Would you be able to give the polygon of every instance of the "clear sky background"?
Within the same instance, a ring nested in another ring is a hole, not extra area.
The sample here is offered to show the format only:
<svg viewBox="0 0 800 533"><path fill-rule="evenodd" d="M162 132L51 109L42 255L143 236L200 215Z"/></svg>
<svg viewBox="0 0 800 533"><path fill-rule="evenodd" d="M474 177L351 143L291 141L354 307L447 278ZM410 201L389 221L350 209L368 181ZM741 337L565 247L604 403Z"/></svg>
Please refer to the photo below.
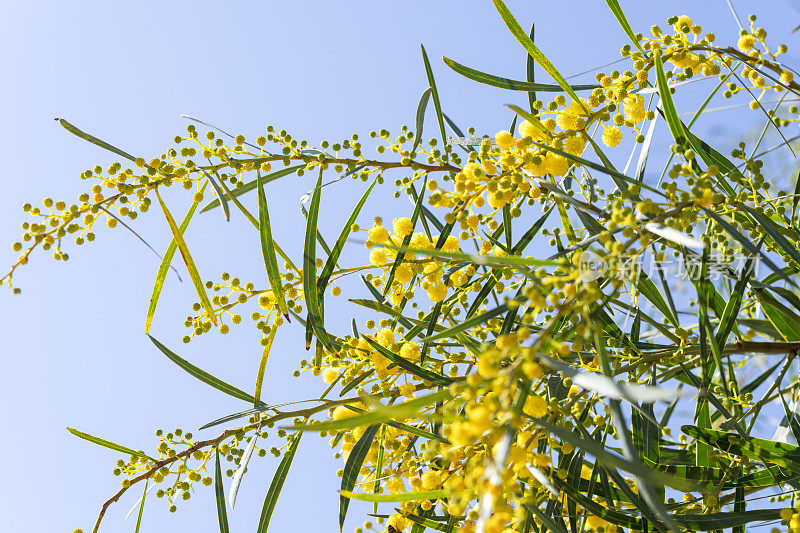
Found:
<svg viewBox="0 0 800 533"><path fill-rule="evenodd" d="M527 96L479 85L450 71L440 60L442 54L487 72L524 80L526 55L501 22L490 0L445 1L255 2L94 2L0 1L0 52L6 76L0 88L0 222L1 264L16 261L9 245L20 238L21 204L48 196L70 202L89 187L78 176L86 168L115 161L112 155L69 134L52 119L59 116L127 151L148 158L164 152L185 129L184 112L254 139L270 123L312 143L339 140L357 131L367 147L369 130L386 128L396 134L403 123L413 127L415 108L426 81L418 44L424 43L431 58L444 109L463 129L472 124L480 135L508 128L512 116L503 103L526 105ZM156 428L193 430L209 420L248 407L195 381L156 351L143 332L145 312L159 260L124 229L98 230L94 245L68 248L71 258L65 265L38 253L15 279L24 294L0 293L0 458L0 530L23 533L90 530L102 502L119 489L119 479L110 475L118 455L69 435L66 425L136 448L154 450ZM523 26L537 20L536 43L566 76L616 60L626 39L604 2L598 0L508 1ZM183 322L195 297L191 283L169 275L151 333L198 366L250 391L261 352L254 327L239 326L226 338L210 334L182 345ZM335 531L341 461L335 460L325 438L305 436L272 520L271 531ZM223 270L262 286L266 283L256 234L235 210L228 224L218 211L197 216L186 237L204 279L216 279ZM645 2L621 2L635 30L644 32L672 15L688 14L723 43L735 42L738 29L724 0ZM295 379L290 374L305 353L300 328L280 330L266 371L264 398L272 403L318 395L323 385L311 376ZM268 194L278 242L296 259L300 255L304 226L297 199L312 186L311 176L291 176L269 185ZM148 499L141 531L217 531L212 488L198 487L192 499L171 516L164 500ZM254 459L242 485L236 509L229 513L232 531L253 531L277 458ZM788 42L792 58L799 39L788 32L800 23L798 11L785 0L734 1L742 20L754 8L775 42ZM361 184L345 181L324 190L320 228L332 241L361 190ZM735 122L713 113L699 123L726 151L737 134L749 131L761 118L750 114ZM142 491L136 487L106 513L102 532L133 532L135 520L121 521ZM171 236L156 209L136 221L135 227L158 251L164 251ZM408 207L391 203L390 185L376 193L361 216L364 225L376 214L397 214ZM348 328L351 306L329 304L334 328ZM188 197L175 191L165 198L177 217L185 213ZM364 506L351 505L346 531L362 523ZM352 243L346 251L354 265L364 257L364 248ZM437 132L430 114L427 133Z"/></svg>

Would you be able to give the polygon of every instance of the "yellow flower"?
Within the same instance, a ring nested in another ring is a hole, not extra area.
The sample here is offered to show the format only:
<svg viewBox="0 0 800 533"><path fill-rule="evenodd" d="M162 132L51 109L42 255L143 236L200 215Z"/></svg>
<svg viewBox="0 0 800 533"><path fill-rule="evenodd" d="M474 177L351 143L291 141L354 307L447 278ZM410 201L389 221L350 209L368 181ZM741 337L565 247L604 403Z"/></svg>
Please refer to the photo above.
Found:
<svg viewBox="0 0 800 533"><path fill-rule="evenodd" d="M525 403L525 411L532 416L537 417L544 417L547 413L547 407L548 405L546 400L540 396L532 395L528 397Z"/></svg>
<svg viewBox="0 0 800 533"><path fill-rule="evenodd" d="M407 398L413 398L414 396L415 386L412 384L406 384L399 387L400 394Z"/></svg>
<svg viewBox="0 0 800 533"><path fill-rule="evenodd" d="M388 256L386 248L375 248L370 251L369 258L370 263L374 266L379 266L385 264L388 260Z"/></svg>
<svg viewBox="0 0 800 533"><path fill-rule="evenodd" d="M514 145L514 136L509 132L504 130L499 132L495 136L495 141L499 147L505 150L511 149Z"/></svg>
<svg viewBox="0 0 800 533"><path fill-rule="evenodd" d="M548 173L555 177L563 176L568 171L570 164L569 160L559 155L552 153L548 153L545 159L545 164Z"/></svg>
<svg viewBox="0 0 800 533"><path fill-rule="evenodd" d="M571 154L580 156L583 153L586 143L584 139L577 135L573 135L566 138L564 142L564 150Z"/></svg>
<svg viewBox="0 0 800 533"><path fill-rule="evenodd" d="M368 240L375 244L383 244L387 242L388 238L388 231L381 225L375 225L368 233Z"/></svg>
<svg viewBox="0 0 800 533"><path fill-rule="evenodd" d="M396 235L400 237L404 237L411 234L413 231L413 224L410 219L403 217L394 219L393 224L393 230Z"/></svg>
<svg viewBox="0 0 800 533"><path fill-rule="evenodd" d="M421 348L418 344L411 342L406 342L400 350L400 355L404 358L413 361L419 361L421 354Z"/></svg>
<svg viewBox="0 0 800 533"><path fill-rule="evenodd" d="M756 39L753 35L747 34L740 37L737 44L738 48L743 52L747 52L755 47Z"/></svg>
<svg viewBox="0 0 800 533"><path fill-rule="evenodd" d="M410 265L406 263L401 263L395 271L395 279L403 284L411 280L413 276L413 271Z"/></svg>
<svg viewBox="0 0 800 533"><path fill-rule="evenodd" d="M431 283L426 290L427 295L433 302L437 303L443 300L446 296L447 288L444 284L440 282Z"/></svg>
<svg viewBox="0 0 800 533"><path fill-rule="evenodd" d="M546 133L527 120L525 120L519 125L518 129L519 133L522 138L530 137L536 142L545 140L549 139Z"/></svg>
<svg viewBox="0 0 800 533"><path fill-rule="evenodd" d="M634 123L638 122L645 118L646 112L644 105L644 97L640 94L636 93L627 95L623 101L624 107L624 114L625 120Z"/></svg>
<svg viewBox="0 0 800 533"><path fill-rule="evenodd" d="M327 368L323 373L322 377L324 382L327 383L331 383L337 378L338 374L333 368Z"/></svg>
<svg viewBox="0 0 800 533"><path fill-rule="evenodd" d="M602 140L604 144L610 147L615 147L621 142L623 135L620 129L616 125L605 129L602 135Z"/></svg>

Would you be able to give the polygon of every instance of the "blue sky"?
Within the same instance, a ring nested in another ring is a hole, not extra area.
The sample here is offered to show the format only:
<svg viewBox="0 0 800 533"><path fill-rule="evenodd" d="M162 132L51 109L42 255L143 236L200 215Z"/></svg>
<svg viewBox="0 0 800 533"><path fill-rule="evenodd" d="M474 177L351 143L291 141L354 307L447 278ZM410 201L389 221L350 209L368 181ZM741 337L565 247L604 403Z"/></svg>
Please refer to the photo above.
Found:
<svg viewBox="0 0 800 533"><path fill-rule="evenodd" d="M432 60L444 109L457 123L490 134L508 127L512 116L503 103L525 104L527 96L475 84L450 71L440 60L442 54L488 72L523 80L525 57L488 0L331 3L313 0L300 3L242 2L232 5L216 2L0 2L0 52L7 76L0 88L0 183L0 243L8 243L0 258L7 265L16 259L9 246L20 237L21 204L48 196L71 201L88 186L77 175L86 168L115 161L111 155L67 133L52 119L59 116L127 151L146 157L162 153L185 128L184 112L254 139L270 123L312 143L359 133L367 146L369 130L386 128L396 134L404 123L411 127L419 95L427 85L418 46L424 43ZM193 430L211 419L242 408L242 403L202 386L159 354L144 335L144 315L159 260L124 230L100 231L94 245L72 250L65 265L38 254L17 277L23 296L0 293L0 411L5 427L0 449L4 467L0 482L0 530L22 532L90 530L101 503L120 487L111 473L116 455L69 435L67 425L137 448L153 450L155 428ZM554 2L509 0L508 5L523 24L537 20L536 42L565 76L613 61L626 39L603 2L592 0ZM224 339L212 334L182 346L183 322L194 294L191 284L169 275L152 333L190 361L249 391L261 351L253 328L241 327ZM335 529L339 464L323 438L305 436L273 519L272 531ZM235 212L229 224L214 211L197 217L186 237L205 279L217 279L222 270L264 284L258 237ZM724 0L621 3L636 31L644 31L674 14L689 14L722 42L735 41L738 30ZM293 379L290 374L304 354L300 328L280 332L272 351L264 388L268 401L304 399L322 390L314 378ZM148 499L142 531L217 531L212 489L200 490L171 517L162 500ZM270 185L271 209L279 243L297 258L304 233L297 199L312 186L309 176L287 178ZM277 459L254 460L230 517L233 531L253 530ZM748 2L734 1L741 17L758 5L761 22L779 42L788 42L791 56L798 36L786 37L800 17L787 1ZM360 183L342 182L324 190L321 225L335 235L360 191ZM760 118L750 115L735 122L716 114L699 124L725 141L752 128ZM158 212L138 219L135 227L158 251L166 248L170 236ZM140 492L136 488L107 512L102 532L133 531L133 522L121 522ZM391 202L391 189L385 186L365 208L362 222L377 214L398 214L408 206ZM175 213L185 212L185 195L171 193L165 198ZM345 529L360 525L362 507L353 505ZM351 308L342 305L339 328L348 327ZM352 244L349 253L362 254L364 249Z"/></svg>

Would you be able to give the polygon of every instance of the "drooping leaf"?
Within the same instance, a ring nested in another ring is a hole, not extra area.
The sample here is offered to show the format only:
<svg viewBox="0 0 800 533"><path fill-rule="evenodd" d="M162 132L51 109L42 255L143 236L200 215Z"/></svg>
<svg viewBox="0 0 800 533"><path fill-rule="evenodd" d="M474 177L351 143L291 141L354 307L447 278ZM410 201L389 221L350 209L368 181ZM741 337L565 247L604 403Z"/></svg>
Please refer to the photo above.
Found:
<svg viewBox="0 0 800 533"><path fill-rule="evenodd" d="M205 310L207 316L216 327L217 323L217 318L212 305L207 295L204 285L181 232L175 222L171 214L156 188L156 195L163 212L173 235L173 239L183 259L188 272L198 295L201 304Z"/></svg>
<svg viewBox="0 0 800 533"><path fill-rule="evenodd" d="M317 226L321 193L322 175L321 169L309 208L305 237L303 264L303 289L308 312L308 322L317 338L328 350L333 350L333 346L329 336L324 328L317 282L316 265ZM306 348L308 349L310 339L306 338Z"/></svg>
<svg viewBox="0 0 800 533"><path fill-rule="evenodd" d="M348 492L354 488L357 479L361 468L377 431L380 427L380 424L374 424L367 428L356 443L348 456L342 475L341 491ZM349 503L349 498L340 495L339 512L339 527L342 531Z"/></svg>
<svg viewBox="0 0 800 533"><path fill-rule="evenodd" d="M452 383L453 379L421 367L406 359L392 352L369 337L362 336L370 345L375 350L395 364L421 380L429 381L434 384L439 385L448 385Z"/></svg>
<svg viewBox="0 0 800 533"><path fill-rule="evenodd" d="M149 303L145 327L145 333L149 333L152 322L169 268L177 248L174 237L170 242L160 264ZM178 229L182 236L185 232L196 210L198 204L195 200L183 219ZM208 184L204 184L200 190L201 195Z"/></svg>
<svg viewBox="0 0 800 533"><path fill-rule="evenodd" d="M509 90L532 92L564 92L564 88L559 85L536 83L514 80L486 73L463 65L447 57L443 57L443 61L452 69L456 72L472 80L491 86ZM595 84L593 85L579 85L571 86L572 91L592 90L600 86Z"/></svg>
<svg viewBox="0 0 800 533"><path fill-rule="evenodd" d="M431 94L433 99L438 122L442 140L443 146L447 146L447 138L444 124L443 113L437 88L429 60L424 46L421 43L421 52L429 86L432 89Z"/></svg>
<svg viewBox="0 0 800 533"><path fill-rule="evenodd" d="M260 425L259 427L251 438L240 459L239 465L232 478L231 485L229 489L228 501L231 508L233 509L234 507L238 492L243 477L253 453L257 439L259 435Z"/></svg>
<svg viewBox="0 0 800 533"><path fill-rule="evenodd" d="M270 221L267 202L264 187L264 181L259 170L258 170L258 192L259 218L259 231L262 254L270 285L277 307L284 316L288 315L288 310L284 294L280 272L277 261L276 254Z"/></svg>
<svg viewBox="0 0 800 533"><path fill-rule="evenodd" d="M290 469L300 441L303 433L299 432L292 437L292 441L287 451L284 455L274 475L265 498L258 524L257 533L266 533L279 496L286 478Z"/></svg>
<svg viewBox="0 0 800 533"><path fill-rule="evenodd" d="M227 510L225 505L225 501L223 484L219 452L218 448L215 448L215 496L218 520L220 531L220 533L229 533L229 528L227 514Z"/></svg>
<svg viewBox="0 0 800 533"><path fill-rule="evenodd" d="M295 173L300 169L306 168L306 164L300 164L281 169L263 176L261 181L264 185L281 177ZM226 198L231 200L236 197L240 196L257 188L258 184L258 179L254 179L240 186L235 188L231 191L226 193ZM215 208L220 205L219 199L215 199L203 207L200 212L202 213Z"/></svg>
<svg viewBox="0 0 800 533"><path fill-rule="evenodd" d="M424 123L425 113L428 101L433 89L428 86L423 92L420 98L417 109L415 118L416 126L414 144L412 148L412 152L415 152L421 141L422 137Z"/></svg>
<svg viewBox="0 0 800 533"><path fill-rule="evenodd" d="M247 393L229 384L183 359L153 337L148 335L149 338L164 355L188 373L197 379L226 394L253 404L256 400Z"/></svg>
<svg viewBox="0 0 800 533"><path fill-rule="evenodd" d="M446 498L451 494L446 490L434 490L408 493L390 494L361 494L342 490L339 494L345 498L373 502L396 502L417 501L438 499L442 498Z"/></svg>
<svg viewBox="0 0 800 533"><path fill-rule="evenodd" d="M136 457L140 457L153 461L156 461L141 451L136 451L129 448L95 436L91 435L69 427L67 427L67 430L74 435L91 443L111 449L115 451Z"/></svg>

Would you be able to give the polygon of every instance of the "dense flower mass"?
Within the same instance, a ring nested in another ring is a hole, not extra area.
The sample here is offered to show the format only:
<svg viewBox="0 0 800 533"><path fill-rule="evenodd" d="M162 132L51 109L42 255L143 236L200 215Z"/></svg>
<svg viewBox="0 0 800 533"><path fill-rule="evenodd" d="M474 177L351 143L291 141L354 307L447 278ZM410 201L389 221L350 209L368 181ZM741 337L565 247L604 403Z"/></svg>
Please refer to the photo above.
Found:
<svg viewBox="0 0 800 533"><path fill-rule="evenodd" d="M290 464L303 431L319 432L343 460L342 497L381 502L366 528L497 533L543 531L743 530L745 524L770 521L800 532L800 516L783 484L800 476L797 447L786 443L789 426L782 439L755 438L758 417L774 408L782 415L800 388L793 362L800 344L800 301L794 290L800 262L796 195L778 189L778 179L766 174L761 142L724 151L698 138L677 112L673 93L694 78L716 79L723 98L746 97L744 104L763 113L784 141L778 147L792 149L781 132L799 120L797 107L782 104L800 89L780 59L788 47L770 45L753 15L734 46L724 47L687 16L669 18L666 31L653 25L649 37L632 33L622 15L616 14L633 43L620 49L629 70L596 73L594 85L571 88L546 60L538 60L558 84L552 101L534 100L511 129L484 136L446 137L437 93L431 84L443 139L426 142L406 127L395 137L386 130L371 132L369 148L357 136L315 147L271 126L255 140L200 132L193 125L161 156L86 170L81 177L94 183L74 204L45 198L40 208L26 204L19 260L2 280L7 285L36 248L53 251L55 259L67 260L66 243L93 242L98 221L112 228L154 208L164 214L174 238L153 293L157 303L168 264L178 249L198 293L183 341L250 322L262 332L263 359L253 396L215 381L190 365L195 376L254 405L247 423L200 442L179 430L160 432L155 456L137 452L114 468L126 488L145 479L157 483L171 510L191 496L194 483L213 484L213 456L234 464L226 473L237 485L252 454L266 456L267 429L279 424L277 437L286 441L268 450ZM246 217L261 241L267 277L247 282L226 272L216 282L201 279L181 234L212 189L216 196L202 211L223 206ZM299 323L314 357L300 361L295 376L308 371L328 385L324 393L296 411L260 402L260 385L272 342L279 331ZM304 250L282 249L272 237L264 186L288 174L316 176L316 187L304 198L307 226ZM370 184L339 234L316 236L324 173L344 174ZM377 314L350 332L327 330L324 298L341 296L340 280L361 275L367 288L350 302ZM357 215L375 187L395 175L395 197L408 196L414 204L408 216L364 222ZM663 173L645 172L655 122L673 138ZM158 192L174 185L192 192L191 209L178 225ZM634 174L618 170L611 161L627 140L639 154ZM348 240L360 240L359 266L342 268L338 260ZM785 361L752 374L753 354L785 354ZM681 292L662 268L671 262L689 272ZM751 504L745 497L759 489L783 505ZM258 216L242 205L242 197L257 190ZM68 130L108 149L105 144L62 120ZM498 11L512 30L516 23L499 0ZM174 361L184 361L155 339L156 346ZM758 261L770 272L757 280L754 265ZM540 53L532 41L519 38L527 51ZM781 99L774 108L765 108L768 94Z"/></svg>

